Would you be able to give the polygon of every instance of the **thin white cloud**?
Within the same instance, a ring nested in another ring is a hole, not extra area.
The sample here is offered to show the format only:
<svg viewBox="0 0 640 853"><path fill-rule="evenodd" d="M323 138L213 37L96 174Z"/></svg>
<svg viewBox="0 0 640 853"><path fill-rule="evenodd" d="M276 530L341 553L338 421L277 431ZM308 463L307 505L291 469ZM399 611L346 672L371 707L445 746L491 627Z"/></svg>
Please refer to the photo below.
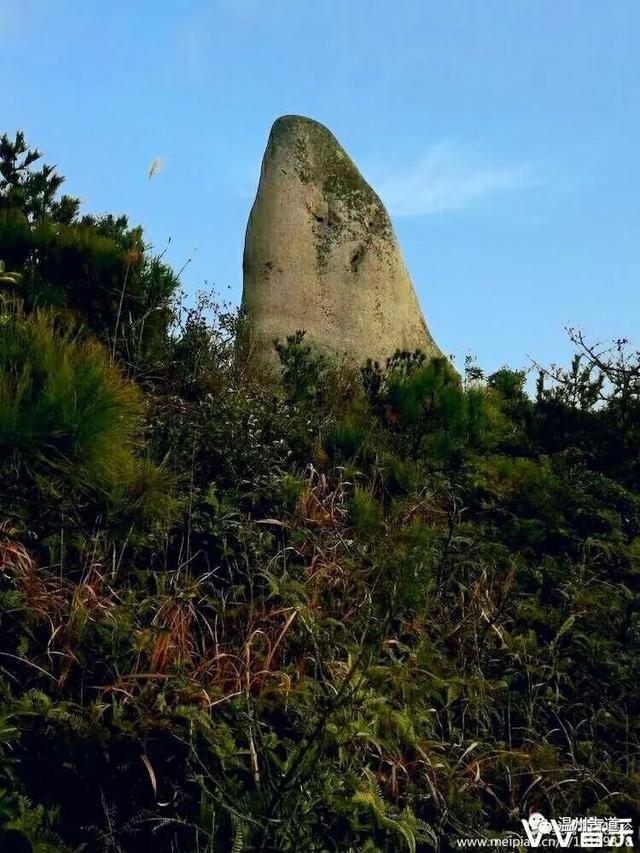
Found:
<svg viewBox="0 0 640 853"><path fill-rule="evenodd" d="M255 21L259 13L263 13L273 19L274 12L272 4L268 4L263 0L200 0L189 13L184 16L176 30L175 40L178 71L188 83L201 83L210 77L213 72L214 58L215 54L220 51L222 34L228 32L230 27L245 27L250 22Z"/></svg>
<svg viewBox="0 0 640 853"><path fill-rule="evenodd" d="M430 146L415 164L391 174L380 174L376 181L376 169L373 170L373 184L392 215L401 216L415 216L468 208L483 199L501 192L517 190L532 186L529 169L523 166L485 166L478 163L476 158L461 147L450 142L441 142Z"/></svg>
<svg viewBox="0 0 640 853"><path fill-rule="evenodd" d="M207 77L210 66L210 57L213 47L207 19L203 12L198 11L185 19L177 31L176 40L178 71L185 81L191 83L200 83Z"/></svg>

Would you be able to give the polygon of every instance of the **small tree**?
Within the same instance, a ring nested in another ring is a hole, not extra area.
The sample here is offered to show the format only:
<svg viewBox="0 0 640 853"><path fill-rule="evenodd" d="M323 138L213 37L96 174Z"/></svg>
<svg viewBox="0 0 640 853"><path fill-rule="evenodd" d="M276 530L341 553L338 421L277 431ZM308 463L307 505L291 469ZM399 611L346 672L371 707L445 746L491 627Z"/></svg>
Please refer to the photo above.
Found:
<svg viewBox="0 0 640 853"><path fill-rule="evenodd" d="M59 199L55 199L65 179L55 171L55 167L44 163L39 170L32 168L43 156L37 149L28 148L23 131L18 131L12 141L6 133L0 137L0 209L19 211L32 223L48 218L61 223L69 224L76 221L80 205L79 199L65 194Z"/></svg>

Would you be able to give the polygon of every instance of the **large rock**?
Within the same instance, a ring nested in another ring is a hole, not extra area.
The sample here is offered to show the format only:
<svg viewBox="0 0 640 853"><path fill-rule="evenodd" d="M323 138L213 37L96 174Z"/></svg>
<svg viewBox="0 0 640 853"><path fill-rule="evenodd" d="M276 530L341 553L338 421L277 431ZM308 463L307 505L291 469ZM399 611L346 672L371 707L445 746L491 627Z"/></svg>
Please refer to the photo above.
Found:
<svg viewBox="0 0 640 853"><path fill-rule="evenodd" d="M400 251L389 216L382 203L329 130L313 120L298 116L284 116L274 123L263 160L259 186L247 227L243 266L244 274L243 305L248 321L249 334L257 353L273 353L272 339L282 339L298 330L306 330L306 339L320 349L363 363L369 357L382 360L399 349L421 349L432 355L440 354L428 330Z"/></svg>

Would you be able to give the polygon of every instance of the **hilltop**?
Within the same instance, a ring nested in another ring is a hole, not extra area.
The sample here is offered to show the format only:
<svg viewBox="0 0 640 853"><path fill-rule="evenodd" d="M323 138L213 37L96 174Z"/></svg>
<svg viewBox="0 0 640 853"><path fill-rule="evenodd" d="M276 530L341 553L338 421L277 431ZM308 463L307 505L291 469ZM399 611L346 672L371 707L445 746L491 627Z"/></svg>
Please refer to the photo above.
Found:
<svg viewBox="0 0 640 853"><path fill-rule="evenodd" d="M526 394L524 371L505 368L487 376L471 361L461 375L434 349L395 352L378 364L354 357L346 364L298 334L280 337L273 351L280 373L236 357L243 318L208 294L187 305L180 300L178 278L124 216L84 214L77 199L61 193L63 179L21 137L0 139L0 795L0 850L212 853L216 851L449 851L465 838L508 838L533 810L549 817L598 815L640 819L640 629L640 502L639 357L622 341L597 349L574 331L575 359L566 369L540 369L535 397Z"/></svg>

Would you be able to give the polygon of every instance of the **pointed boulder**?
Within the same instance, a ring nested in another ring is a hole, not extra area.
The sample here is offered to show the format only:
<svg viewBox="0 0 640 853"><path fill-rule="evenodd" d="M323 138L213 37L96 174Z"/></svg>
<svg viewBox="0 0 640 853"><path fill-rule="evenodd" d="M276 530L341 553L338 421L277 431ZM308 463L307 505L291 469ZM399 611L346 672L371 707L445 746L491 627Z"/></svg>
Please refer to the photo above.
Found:
<svg viewBox="0 0 640 853"><path fill-rule="evenodd" d="M273 353L272 340L282 340L300 329L306 331L306 339L320 350L363 363L369 357L379 361L400 350L423 350L430 355L440 355L426 324L385 207L330 131L321 124L301 116L284 116L274 123L263 160L258 190L248 223L244 253L243 304L252 341L258 352Z"/></svg>

